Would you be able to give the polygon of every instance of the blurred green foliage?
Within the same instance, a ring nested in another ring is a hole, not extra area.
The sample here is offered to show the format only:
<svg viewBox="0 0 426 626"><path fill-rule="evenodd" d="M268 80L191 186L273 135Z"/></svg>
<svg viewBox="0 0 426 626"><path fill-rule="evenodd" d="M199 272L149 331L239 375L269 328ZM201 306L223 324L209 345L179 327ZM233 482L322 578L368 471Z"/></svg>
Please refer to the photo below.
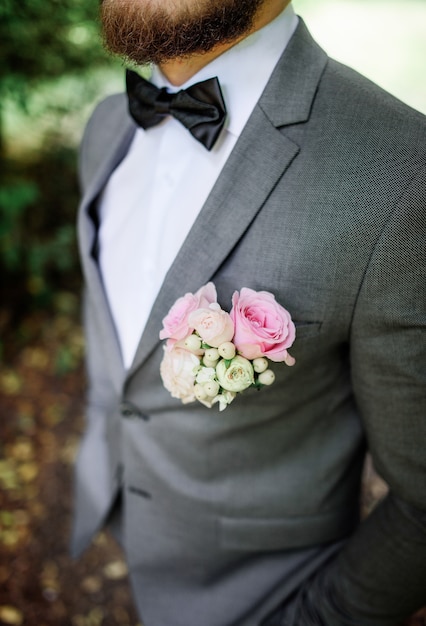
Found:
<svg viewBox="0 0 426 626"><path fill-rule="evenodd" d="M97 64L105 64L105 56L99 42L97 23L98 3L92 0L22 0L2 0L0 7L0 39L1 45L0 68L0 93L3 99L6 94L18 100L23 107L29 90L41 82L81 69L93 68Z"/></svg>
<svg viewBox="0 0 426 626"><path fill-rule="evenodd" d="M68 113L82 109L94 96L93 71L112 65L101 46L97 22L98 0L1 0L0 10L0 271L2 276L0 299L0 329L17 323L23 315L36 308L49 307L58 291L77 291L79 287L79 274L75 238L75 215L78 196L75 172L75 142L63 130ZM28 146L28 127L36 134L36 145ZM10 111L20 122L10 130ZM80 120L76 134L80 133L84 120ZM61 87L59 97L54 93L59 83Z"/></svg>

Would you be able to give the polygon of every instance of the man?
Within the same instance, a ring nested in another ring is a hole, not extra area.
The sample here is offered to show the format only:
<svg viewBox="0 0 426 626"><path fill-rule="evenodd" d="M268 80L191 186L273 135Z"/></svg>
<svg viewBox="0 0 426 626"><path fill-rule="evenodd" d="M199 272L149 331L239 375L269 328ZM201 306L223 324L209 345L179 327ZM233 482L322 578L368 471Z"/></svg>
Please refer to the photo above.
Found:
<svg viewBox="0 0 426 626"><path fill-rule="evenodd" d="M162 90L158 94L131 73L128 77L131 117L126 96L113 96L100 105L88 125L82 147L80 168L83 191L79 228L82 260L86 277L85 312L89 381L88 426L77 464L77 509L74 539L75 553L83 550L96 530L113 517L127 558L137 606L145 626L396 625L426 601L425 364L424 353L425 119L347 68L331 61L312 39L287 0L103 0L102 7L103 34L110 49L139 65L154 62L152 82ZM220 304L229 310L232 293L244 287L271 292L296 320L295 367L276 366L276 382L268 389L245 391L222 414L199 403L182 404L164 389L160 376L162 320L178 297L194 292L213 280ZM213 133L203 122L201 136L193 136L171 113L175 102L169 94L218 76L227 114L219 100ZM390 494L364 523L358 524L358 495L366 442L379 472L390 485ZM145 117L146 105L138 99L147 91L154 99L158 125Z"/></svg>

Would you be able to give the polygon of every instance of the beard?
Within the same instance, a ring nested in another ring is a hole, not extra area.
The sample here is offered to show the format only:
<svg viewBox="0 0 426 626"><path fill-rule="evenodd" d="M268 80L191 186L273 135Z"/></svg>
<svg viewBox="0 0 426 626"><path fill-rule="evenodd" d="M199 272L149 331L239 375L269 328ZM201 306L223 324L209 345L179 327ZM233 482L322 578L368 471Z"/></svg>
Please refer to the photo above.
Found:
<svg viewBox="0 0 426 626"><path fill-rule="evenodd" d="M104 45L110 52L138 65L149 63L161 64L174 59L207 53L220 44L232 43L250 32L259 8L264 4L265 0L181 0L177 2L172 0L101 0L100 13Z"/></svg>

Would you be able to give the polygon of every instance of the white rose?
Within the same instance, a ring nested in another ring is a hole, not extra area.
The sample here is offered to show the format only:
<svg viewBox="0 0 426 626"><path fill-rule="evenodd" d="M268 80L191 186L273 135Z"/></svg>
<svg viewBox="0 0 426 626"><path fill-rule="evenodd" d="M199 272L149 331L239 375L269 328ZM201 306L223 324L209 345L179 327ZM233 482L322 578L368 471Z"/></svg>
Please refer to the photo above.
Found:
<svg viewBox="0 0 426 626"><path fill-rule="evenodd" d="M179 399L185 404L195 400L194 385L197 372L200 366L200 361L198 357L190 352L181 348L175 348L165 351L160 367L160 373L165 387L171 394L175 398Z"/></svg>
<svg viewBox="0 0 426 626"><path fill-rule="evenodd" d="M254 382L254 371L250 361L245 358L240 356L235 356L227 367L226 361L221 360L216 367L216 373L220 386L227 391L234 392L240 392L252 385Z"/></svg>

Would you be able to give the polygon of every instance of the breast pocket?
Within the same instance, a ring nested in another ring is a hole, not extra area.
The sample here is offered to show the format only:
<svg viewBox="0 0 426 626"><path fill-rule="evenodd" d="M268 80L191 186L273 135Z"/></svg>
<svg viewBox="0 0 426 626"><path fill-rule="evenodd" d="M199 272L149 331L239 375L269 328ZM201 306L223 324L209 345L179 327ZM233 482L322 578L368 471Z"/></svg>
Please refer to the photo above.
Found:
<svg viewBox="0 0 426 626"><path fill-rule="evenodd" d="M318 336L317 335L321 332L322 322L302 322L294 321L296 329L296 340L301 339Z"/></svg>

